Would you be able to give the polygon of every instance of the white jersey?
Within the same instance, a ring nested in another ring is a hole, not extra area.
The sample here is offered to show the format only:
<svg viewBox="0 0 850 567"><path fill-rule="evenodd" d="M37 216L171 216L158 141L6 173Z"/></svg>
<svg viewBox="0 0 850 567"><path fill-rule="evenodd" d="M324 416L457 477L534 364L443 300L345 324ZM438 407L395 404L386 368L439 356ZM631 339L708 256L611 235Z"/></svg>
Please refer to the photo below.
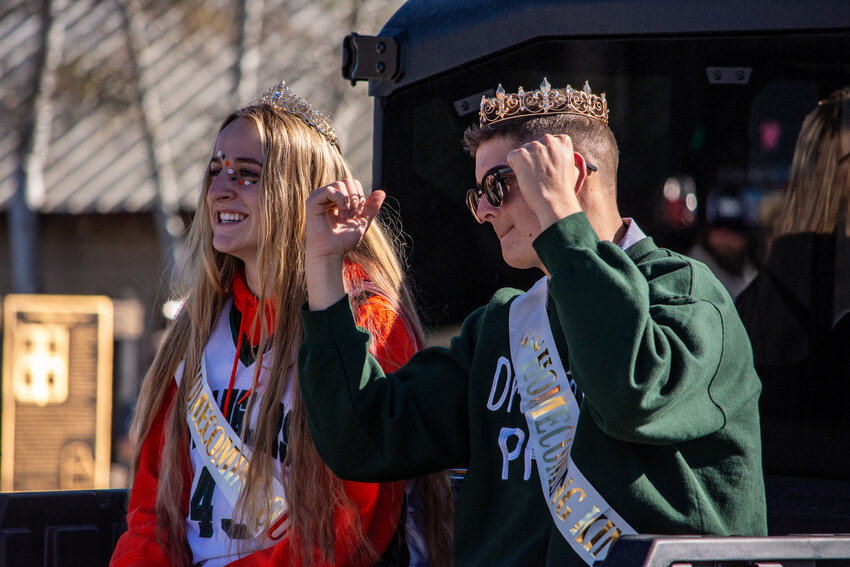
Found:
<svg viewBox="0 0 850 567"><path fill-rule="evenodd" d="M243 525L232 522L233 506L216 485L197 446L193 442L190 453L193 470L189 512L186 521L187 540L192 552L194 566L220 567L254 551L270 547L276 543L264 531L256 537ZM230 321L233 302L232 296L226 303L215 325L204 353L207 383L222 413L236 354L236 347ZM242 399L251 387L255 368L254 361L239 360L226 418L233 430L241 436L246 420L245 410L248 404L248 398ZM282 463L286 454L285 421L282 417L278 424L278 441L272 455ZM262 358L263 369L256 392L261 396L269 367L272 361L271 353L267 352ZM281 416L287 415L284 409L289 407L289 392L281 406ZM243 348L247 343L247 338L243 337ZM260 407L257 399L254 407Z"/></svg>

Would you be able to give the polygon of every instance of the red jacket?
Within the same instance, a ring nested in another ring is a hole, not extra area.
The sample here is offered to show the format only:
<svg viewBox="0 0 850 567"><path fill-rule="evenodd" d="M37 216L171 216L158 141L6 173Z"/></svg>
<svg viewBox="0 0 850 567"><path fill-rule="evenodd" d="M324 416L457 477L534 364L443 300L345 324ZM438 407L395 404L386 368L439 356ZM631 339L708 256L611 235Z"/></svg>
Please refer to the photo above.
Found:
<svg viewBox="0 0 850 567"><path fill-rule="evenodd" d="M156 498L166 412L173 400L177 384L172 382L167 398L168 402L159 411L142 445L139 461L129 502L127 520L128 528L118 541L110 563L110 567L170 567L167 556L156 540ZM386 550L399 523L405 488L404 482L374 484L344 481L346 492L358 508L363 531L380 553ZM365 326L367 319L373 334L372 353L388 372L402 365L416 350L416 341L387 300L379 296L372 296L356 313L357 325ZM247 567L300 565L299 552L291 553L289 538L285 538L278 543L228 564L233 567ZM187 454L183 467L184 485L181 506L186 516L189 509L189 493L192 476L191 465ZM334 552L335 567L355 566L351 551L337 542ZM334 519L335 526L344 520L337 514Z"/></svg>

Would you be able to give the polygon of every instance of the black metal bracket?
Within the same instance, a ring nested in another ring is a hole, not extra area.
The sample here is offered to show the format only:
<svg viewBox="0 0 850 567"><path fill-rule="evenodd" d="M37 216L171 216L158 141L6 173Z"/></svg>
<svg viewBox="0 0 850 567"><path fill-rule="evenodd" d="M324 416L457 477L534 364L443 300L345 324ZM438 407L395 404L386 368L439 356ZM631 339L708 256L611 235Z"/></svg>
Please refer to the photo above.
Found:
<svg viewBox="0 0 850 567"><path fill-rule="evenodd" d="M400 76L399 53L399 45L397 40L393 37L367 36L351 33L343 39L342 74L345 79L350 80L353 86L357 81L374 79L391 81L396 79Z"/></svg>

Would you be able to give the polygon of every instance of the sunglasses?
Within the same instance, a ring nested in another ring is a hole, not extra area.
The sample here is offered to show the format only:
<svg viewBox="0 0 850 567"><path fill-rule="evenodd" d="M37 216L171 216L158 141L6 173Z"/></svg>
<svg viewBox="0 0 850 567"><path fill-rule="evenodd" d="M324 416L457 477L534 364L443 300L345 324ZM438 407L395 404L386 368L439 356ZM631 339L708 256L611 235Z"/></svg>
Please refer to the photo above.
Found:
<svg viewBox="0 0 850 567"><path fill-rule="evenodd" d="M499 208L504 201L505 195L509 187L509 181L514 175L513 169L507 166L498 166L491 169L485 174L477 188L469 189L466 194L466 204L475 219L479 223L485 222L478 216L477 211L482 195L486 198L489 203L495 208ZM596 166L586 162L586 168L590 171L595 172L599 170Z"/></svg>

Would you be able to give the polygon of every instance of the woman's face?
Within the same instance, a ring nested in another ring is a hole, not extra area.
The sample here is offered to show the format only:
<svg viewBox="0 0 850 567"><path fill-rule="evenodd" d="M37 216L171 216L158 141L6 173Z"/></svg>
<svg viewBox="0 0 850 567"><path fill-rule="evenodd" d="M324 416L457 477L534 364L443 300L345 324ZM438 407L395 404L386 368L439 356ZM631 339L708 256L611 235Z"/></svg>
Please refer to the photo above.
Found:
<svg viewBox="0 0 850 567"><path fill-rule="evenodd" d="M231 255L242 260L245 264L247 284L254 291L258 282L257 261L261 232L260 181L263 165L263 149L258 130L254 122L247 119L237 119L226 126L218 136L210 166L211 183L207 193L207 199L213 231L213 246L217 251Z"/></svg>

